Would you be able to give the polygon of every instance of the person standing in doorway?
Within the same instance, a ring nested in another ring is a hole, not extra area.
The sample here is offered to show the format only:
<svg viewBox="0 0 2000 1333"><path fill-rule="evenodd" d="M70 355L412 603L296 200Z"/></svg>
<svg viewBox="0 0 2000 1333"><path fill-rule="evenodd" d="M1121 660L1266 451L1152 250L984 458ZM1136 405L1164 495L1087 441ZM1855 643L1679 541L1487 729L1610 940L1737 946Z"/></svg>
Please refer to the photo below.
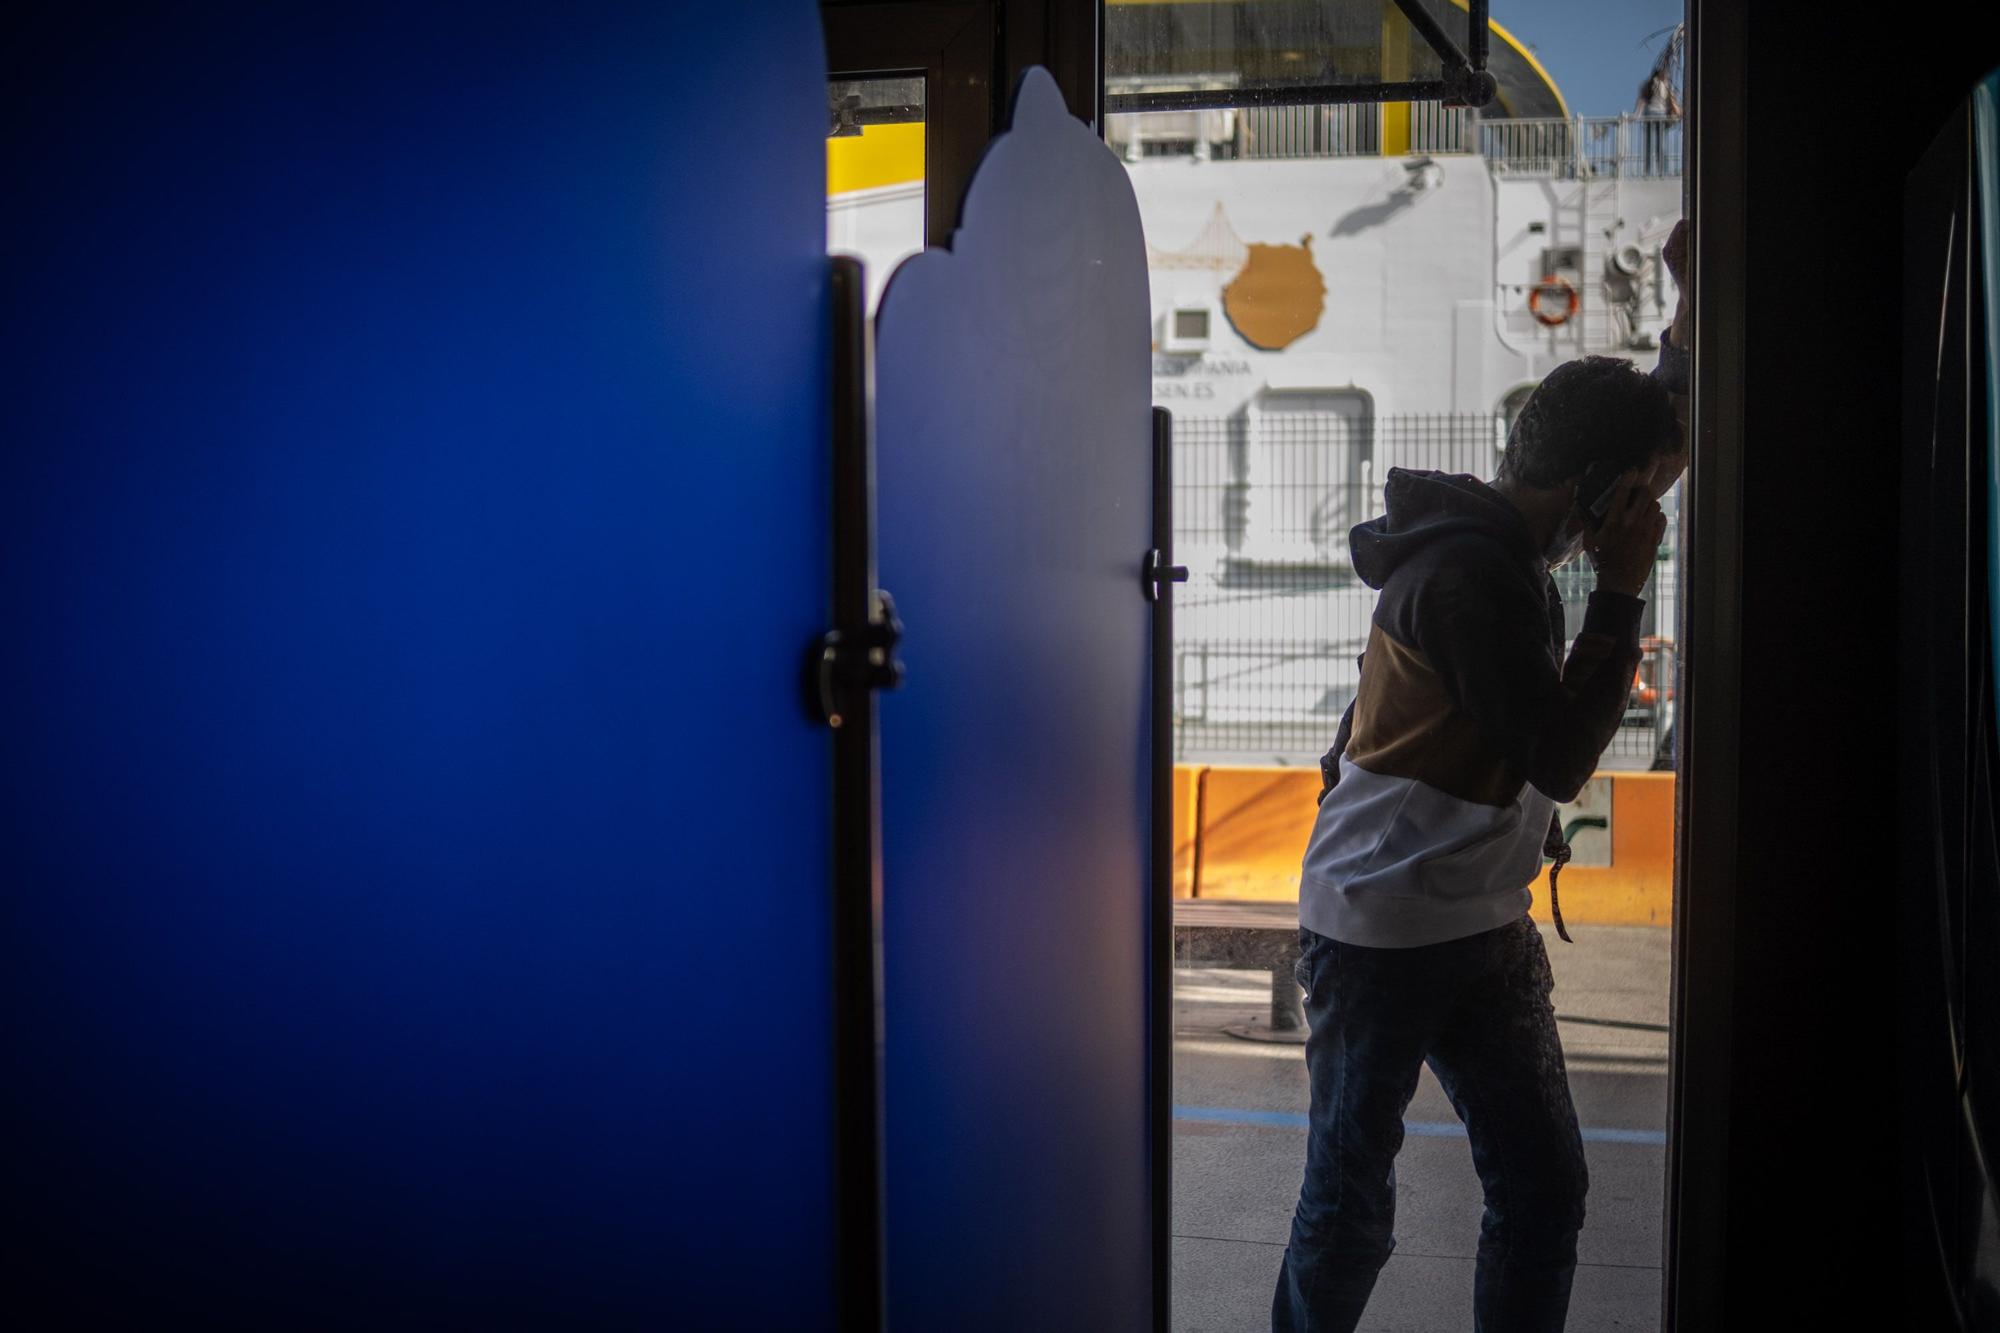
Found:
<svg viewBox="0 0 2000 1333"><path fill-rule="evenodd" d="M1466 1127L1486 1201L1474 1282L1475 1327L1483 1333L1561 1330L1566 1318L1588 1177L1550 997L1553 981L1540 932L1527 913L1543 854L1562 842L1554 808L1577 794L1617 731L1640 656L1641 599L1666 523L1658 501L1685 468L1687 453L1668 388L1622 359L1591 357L1559 366L1535 389L1512 428L1496 480L1391 468L1384 515L1352 530L1353 569L1379 593L1356 696L1322 765L1325 786L1301 871L1299 980L1306 992L1311 1110L1306 1170L1271 1308L1274 1333L1349 1333L1393 1248L1394 1166L1421 1066L1429 1063ZM1588 550L1598 581L1566 662L1563 604L1548 571Z"/></svg>

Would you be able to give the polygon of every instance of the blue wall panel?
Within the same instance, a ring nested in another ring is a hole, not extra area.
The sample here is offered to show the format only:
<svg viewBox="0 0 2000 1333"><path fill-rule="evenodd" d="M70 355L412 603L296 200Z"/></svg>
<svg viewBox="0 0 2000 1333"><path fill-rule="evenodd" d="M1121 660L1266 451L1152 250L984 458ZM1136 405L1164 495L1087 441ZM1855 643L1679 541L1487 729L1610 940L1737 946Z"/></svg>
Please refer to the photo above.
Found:
<svg viewBox="0 0 2000 1333"><path fill-rule="evenodd" d="M6 441L0 475L0 672L8 718L0 760L7 1230L0 1303L59 1327L199 1310L207 1325L826 1327L831 1303L825 738L797 704L798 654L825 623L824 68L815 6L788 4L184 8L143 20L70 8L10 40Z"/></svg>
<svg viewBox="0 0 2000 1333"><path fill-rule="evenodd" d="M1022 84L1010 132L993 143L974 178L952 246L910 259L889 282L878 324L879 573L905 624L906 686L881 700L885 1026L886 1231L891 1327L928 1330L1102 1330L1150 1327L1150 1190L1147 1121L1147 903L1149 606L1139 576L1150 541L1151 441L1147 278L1138 210L1122 165L1064 106L1052 79L1037 69Z"/></svg>

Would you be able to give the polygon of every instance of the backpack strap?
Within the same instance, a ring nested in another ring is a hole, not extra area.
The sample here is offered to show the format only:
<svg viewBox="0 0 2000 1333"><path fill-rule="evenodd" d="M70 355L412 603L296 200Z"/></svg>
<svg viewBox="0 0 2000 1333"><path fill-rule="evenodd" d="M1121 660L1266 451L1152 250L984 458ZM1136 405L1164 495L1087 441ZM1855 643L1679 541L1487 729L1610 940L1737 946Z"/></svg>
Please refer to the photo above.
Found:
<svg viewBox="0 0 2000 1333"><path fill-rule="evenodd" d="M1567 932L1560 911L1557 886L1561 870L1572 858L1573 852L1564 835L1559 811L1552 811L1550 826L1545 837L1543 853L1552 858L1549 877L1549 890L1551 914L1559 937L1565 942L1574 943Z"/></svg>
<svg viewBox="0 0 2000 1333"><path fill-rule="evenodd" d="M1354 710L1358 699L1358 684L1356 698L1350 702L1342 716L1333 746L1320 760L1322 787L1316 799L1316 805L1322 803L1338 782L1340 760L1348 747L1352 735ZM1356 658L1357 671L1364 665L1366 652Z"/></svg>

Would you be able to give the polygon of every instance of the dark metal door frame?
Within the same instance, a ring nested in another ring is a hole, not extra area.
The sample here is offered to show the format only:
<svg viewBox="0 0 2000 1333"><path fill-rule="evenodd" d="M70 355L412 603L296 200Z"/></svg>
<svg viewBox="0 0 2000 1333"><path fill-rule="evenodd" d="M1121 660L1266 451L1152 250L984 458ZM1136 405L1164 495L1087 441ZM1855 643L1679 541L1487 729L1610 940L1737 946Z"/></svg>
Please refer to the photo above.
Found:
<svg viewBox="0 0 2000 1333"><path fill-rule="evenodd" d="M954 227L965 188L993 131L994 6L989 0L926 0L922 2L822 6L830 80L919 72L925 79L925 243L931 246L944 244Z"/></svg>
<svg viewBox="0 0 2000 1333"><path fill-rule="evenodd" d="M876 587L873 451L873 356L865 277L861 263L845 257L830 260L829 280L832 323L831 502L831 630L807 657L808 703L832 729L832 937L836 1300L842 1329L879 1329L883 1318L881 1051L881 838L875 689L894 687L901 674L894 655L899 630L891 606Z"/></svg>
<svg viewBox="0 0 2000 1333"><path fill-rule="evenodd" d="M1979 1327L1979 1202L1995 1192L1989 1156L1981 1149L1992 1079L1979 1059L1985 1015L1981 941L1992 895L1987 836L1993 805L1982 778L1991 770L1984 554L1985 306L1979 280L1985 264L1973 102L1968 100L1946 123L1908 182L1905 215L1900 636L1897 731L1901 740L1899 895L1906 994L1901 1039L1906 1133L1901 1163L1906 1263L1932 1296L1936 1326Z"/></svg>
<svg viewBox="0 0 2000 1333"><path fill-rule="evenodd" d="M1677 800L1663 1308L1663 1328L1685 1332L1728 1327L1722 1278L1728 1253L1729 1104L1734 1041L1736 848L1740 817L1739 724L1743 701L1741 621L1745 337L1740 309L1702 309L1701 292L1740 293L1746 289L1746 21L1740 6L1688 0L1689 220L1698 242L1691 251L1689 299L1695 310L1694 366L1681 689L1682 749Z"/></svg>
<svg viewBox="0 0 2000 1333"><path fill-rule="evenodd" d="M1174 1013L1173 1006L1173 783L1172 779L1173 659L1173 589L1189 572L1173 562L1172 415L1166 408L1153 407L1153 546L1142 577L1146 593L1153 602L1150 720L1152 753L1149 921L1149 1126L1152 1181L1154 1329L1163 1333L1170 1328L1171 1304Z"/></svg>
<svg viewBox="0 0 2000 1333"><path fill-rule="evenodd" d="M1099 110L1102 105L1102 5L1091 0L912 0L851 4L835 1L821 6L830 79L917 73L925 77L925 241L930 247L945 244L954 228L966 189L989 140L1001 128L1016 82L1029 67L1042 64L1055 76L1071 112L1101 132Z"/></svg>

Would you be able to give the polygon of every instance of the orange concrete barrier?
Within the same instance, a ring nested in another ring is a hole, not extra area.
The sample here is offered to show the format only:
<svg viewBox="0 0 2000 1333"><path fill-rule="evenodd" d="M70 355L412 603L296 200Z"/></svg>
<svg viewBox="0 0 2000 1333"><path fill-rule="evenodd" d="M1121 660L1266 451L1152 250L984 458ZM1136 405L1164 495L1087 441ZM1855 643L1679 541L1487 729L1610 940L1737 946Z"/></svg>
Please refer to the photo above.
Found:
<svg viewBox="0 0 2000 1333"><path fill-rule="evenodd" d="M1664 926L1671 924L1676 780L1674 773L1616 771L1598 775L1612 778L1611 865L1605 866L1567 865L1561 874L1559 888L1565 923ZM1534 884L1531 917L1545 923L1549 921L1546 866Z"/></svg>
<svg viewBox="0 0 2000 1333"><path fill-rule="evenodd" d="M1178 765L1173 770L1173 847L1172 896L1176 898L1193 898L1200 798L1200 781L1206 770L1206 766Z"/></svg>
<svg viewBox="0 0 2000 1333"><path fill-rule="evenodd" d="M1300 865L1312 825L1321 778L1316 768L1244 767L1209 766L1201 776L1193 897L1297 901Z"/></svg>
<svg viewBox="0 0 2000 1333"><path fill-rule="evenodd" d="M1320 776L1316 768L1205 766L1178 766L1174 776L1174 895L1199 899L1293 901L1298 897L1300 864L1315 815ZM1673 884L1675 776L1669 772L1613 771L1598 774L1611 782L1610 866L1568 865L1560 881L1565 920L1571 924L1670 925ZM1533 918L1548 922L1546 867L1534 885Z"/></svg>

